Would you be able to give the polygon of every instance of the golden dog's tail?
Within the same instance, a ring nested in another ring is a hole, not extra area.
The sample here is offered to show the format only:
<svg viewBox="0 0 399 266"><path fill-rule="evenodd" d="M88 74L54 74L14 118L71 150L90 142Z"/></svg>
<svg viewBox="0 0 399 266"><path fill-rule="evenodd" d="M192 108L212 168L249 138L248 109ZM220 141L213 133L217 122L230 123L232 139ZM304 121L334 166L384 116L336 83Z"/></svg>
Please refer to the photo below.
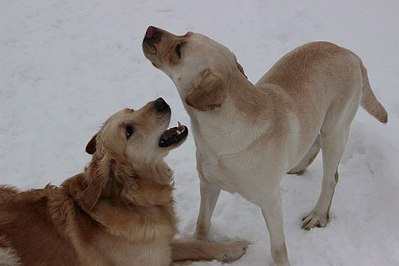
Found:
<svg viewBox="0 0 399 266"><path fill-rule="evenodd" d="M361 69L363 80L363 94L361 100L361 105L368 113L376 118L381 122L385 124L388 120L388 115L385 109L375 96L371 88L368 77L366 68L364 66L360 60Z"/></svg>

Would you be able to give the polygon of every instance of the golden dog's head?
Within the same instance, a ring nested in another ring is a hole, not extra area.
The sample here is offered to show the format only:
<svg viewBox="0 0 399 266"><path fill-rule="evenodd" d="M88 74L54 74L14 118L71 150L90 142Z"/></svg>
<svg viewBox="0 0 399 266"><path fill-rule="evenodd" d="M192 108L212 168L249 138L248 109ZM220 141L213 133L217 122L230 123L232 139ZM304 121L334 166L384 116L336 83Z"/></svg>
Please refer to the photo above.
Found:
<svg viewBox="0 0 399 266"><path fill-rule="evenodd" d="M95 134L86 147L86 151L90 154L98 153L101 157L104 153L118 161L125 161L130 164L134 165L145 162L149 162L153 163L163 159L169 151L179 146L187 137L188 131L186 127L181 125L167 130L170 120L171 110L168 104L161 98L150 102L140 109L135 111L132 109L124 109L111 116L103 125L99 132Z"/></svg>
<svg viewBox="0 0 399 266"><path fill-rule="evenodd" d="M221 106L226 96L226 90L229 86L229 82L233 82L232 77L237 77L237 72L242 72L238 76L246 78L243 69L232 52L222 45L201 34L190 32L182 36L177 36L161 29L150 26L147 30L143 42L143 51L147 59L151 61L154 66L162 70L173 80L177 87L182 98L189 105L199 110L204 111L214 110Z"/></svg>
<svg viewBox="0 0 399 266"><path fill-rule="evenodd" d="M136 112L132 109L124 109L111 116L87 144L86 151L94 156L81 178L72 179L64 184L81 206L88 210L92 209L100 198L111 201L143 206L160 203L164 200L170 201L172 176L171 172L163 160L169 151L179 146L186 138L188 134L188 128L181 125L167 130L170 121L171 113L170 106L160 97L154 101L150 102Z"/></svg>

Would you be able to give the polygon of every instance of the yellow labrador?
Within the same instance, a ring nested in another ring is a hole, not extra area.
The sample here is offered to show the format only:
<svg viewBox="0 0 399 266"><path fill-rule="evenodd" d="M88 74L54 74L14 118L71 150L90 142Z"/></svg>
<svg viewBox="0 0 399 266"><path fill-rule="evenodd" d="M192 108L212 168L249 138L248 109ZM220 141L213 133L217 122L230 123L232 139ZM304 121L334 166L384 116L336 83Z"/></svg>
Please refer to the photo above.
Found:
<svg viewBox="0 0 399 266"><path fill-rule="evenodd" d="M181 125L167 130L170 119L171 111L164 99L160 98L149 103L139 110L125 109L111 116L87 145L86 151L94 156L83 172L65 180L60 187L51 186L22 192L8 186L0 186L0 265L111 265L168 266L172 261L193 260L216 260L228 261L237 259L245 253L248 242L244 241L212 242L197 240L173 240L177 230L177 220L174 209L172 172L162 159L171 151L185 141L188 132L187 128Z"/></svg>
<svg viewBox="0 0 399 266"><path fill-rule="evenodd" d="M383 123L387 123L387 113L384 108L378 101L371 90L366 70L358 56L348 50L328 42L315 42L304 45L285 55L254 85L246 78L242 68L237 62L235 56L227 48L203 35L190 32L182 36L176 36L166 31L150 26L147 31L143 41L144 54L155 66L165 72L175 83L185 108L191 119L192 128L197 150L197 166L200 178L201 202L195 235L199 239L207 239L212 213L221 189L239 193L248 200L261 208L270 236L272 257L276 265L289 265L283 231L283 220L279 182L282 176L287 173L302 173L313 160L321 148L323 152L323 178L321 194L314 208L303 220L302 228L325 227L329 219L329 211L336 184L338 180L338 166L344 149L351 123L360 104L367 111Z"/></svg>

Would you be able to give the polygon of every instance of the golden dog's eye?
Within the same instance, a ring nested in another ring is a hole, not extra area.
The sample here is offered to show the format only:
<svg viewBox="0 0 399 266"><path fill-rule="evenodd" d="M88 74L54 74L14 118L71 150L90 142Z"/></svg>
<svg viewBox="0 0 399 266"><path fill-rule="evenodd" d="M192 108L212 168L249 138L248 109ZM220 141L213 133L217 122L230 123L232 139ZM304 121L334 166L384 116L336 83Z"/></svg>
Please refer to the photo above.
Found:
<svg viewBox="0 0 399 266"><path fill-rule="evenodd" d="M175 51L179 58L181 58L181 45L179 42L175 47Z"/></svg>
<svg viewBox="0 0 399 266"><path fill-rule="evenodd" d="M125 133L127 138L128 138L133 134L134 130L133 126L129 125L126 125L125 128Z"/></svg>

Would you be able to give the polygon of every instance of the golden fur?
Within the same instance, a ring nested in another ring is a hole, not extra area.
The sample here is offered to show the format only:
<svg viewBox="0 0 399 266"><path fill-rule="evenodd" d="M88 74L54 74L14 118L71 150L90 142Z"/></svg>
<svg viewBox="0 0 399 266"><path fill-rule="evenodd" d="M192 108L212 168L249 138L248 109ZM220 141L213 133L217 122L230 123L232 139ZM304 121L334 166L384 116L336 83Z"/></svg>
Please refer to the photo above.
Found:
<svg viewBox="0 0 399 266"><path fill-rule="evenodd" d="M236 260L244 253L248 243L243 241L233 241L222 243L213 243L205 241L180 240L172 241L177 231L177 220L174 209L172 172L162 160L172 148L177 147L180 143L164 148L158 147L158 139L170 122L170 110L165 102L162 111L157 110L156 102L150 102L139 110L125 109L111 116L87 145L86 150L94 156L83 172L66 180L58 187L49 185L42 189L35 189L21 192L14 188L5 186L0 186L0 265L138 265L142 266L169 265L172 260ZM127 126L133 127L131 136L127 135Z"/></svg>

